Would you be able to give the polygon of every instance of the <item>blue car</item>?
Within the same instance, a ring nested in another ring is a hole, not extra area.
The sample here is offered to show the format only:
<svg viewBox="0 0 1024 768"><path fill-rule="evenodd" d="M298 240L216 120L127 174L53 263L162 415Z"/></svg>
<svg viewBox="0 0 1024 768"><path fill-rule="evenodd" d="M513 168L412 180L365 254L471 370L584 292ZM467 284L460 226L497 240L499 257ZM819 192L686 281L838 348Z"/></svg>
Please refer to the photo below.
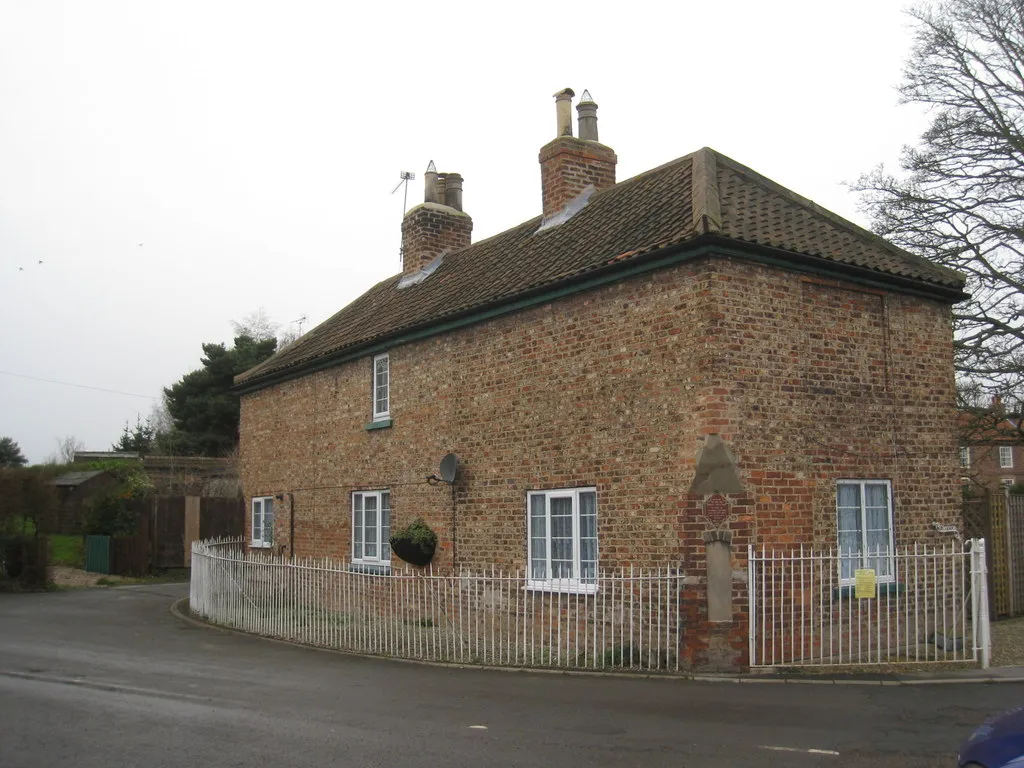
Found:
<svg viewBox="0 0 1024 768"><path fill-rule="evenodd" d="M959 768L1024 768L1024 706L1003 713L992 718L976 729L960 748L958 762Z"/></svg>

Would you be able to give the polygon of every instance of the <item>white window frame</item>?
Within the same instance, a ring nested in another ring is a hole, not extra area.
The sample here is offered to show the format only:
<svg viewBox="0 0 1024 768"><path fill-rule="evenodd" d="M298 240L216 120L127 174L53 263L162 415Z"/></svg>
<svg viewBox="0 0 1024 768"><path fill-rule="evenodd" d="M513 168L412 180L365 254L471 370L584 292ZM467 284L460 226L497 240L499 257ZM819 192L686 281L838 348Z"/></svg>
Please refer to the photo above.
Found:
<svg viewBox="0 0 1024 768"><path fill-rule="evenodd" d="M598 592L597 575L599 563L597 507L596 488L592 487L528 491L526 503L527 545L527 589L587 594ZM571 576L567 577L552 578L552 557L551 502L555 499L571 499L572 551ZM583 576L581 560L581 549L580 496L588 493L594 497L594 533L593 540L593 576ZM538 578L534 571L534 539L532 527L532 511L535 498L544 500L544 554L538 553L538 561L542 556L544 575Z"/></svg>
<svg viewBox="0 0 1024 768"><path fill-rule="evenodd" d="M1013 446L999 446L999 467L1002 469L1009 468L1013 468L1014 465L1013 460Z"/></svg>
<svg viewBox="0 0 1024 768"><path fill-rule="evenodd" d="M352 516L351 520L352 530L351 563L356 564L378 566L390 566L391 554L389 538L390 534L390 519L391 505L389 489L353 491L351 497ZM370 556L366 556L367 527L365 523L365 500L369 498L375 500L376 518L372 528L376 554ZM387 510L387 520L385 524L383 510Z"/></svg>
<svg viewBox="0 0 1024 768"><path fill-rule="evenodd" d="M1004 478L1006 477L1000 479L1000 487L1005 490L1007 490L1012 487L1015 483L1015 478Z"/></svg>
<svg viewBox="0 0 1024 768"><path fill-rule="evenodd" d="M273 545L274 523L274 512L273 507L274 497L269 496L253 497L251 501L251 513L250 528L251 534L250 547L259 548L268 548Z"/></svg>
<svg viewBox="0 0 1024 768"><path fill-rule="evenodd" d="M372 369L371 404L373 417L373 421L382 421L390 418L390 368L389 353L383 353L373 356ZM380 362L384 362L383 376L379 370ZM383 398L380 397L380 390L383 390ZM380 408L382 400L384 407Z"/></svg>
<svg viewBox="0 0 1024 768"><path fill-rule="evenodd" d="M959 448L960 462L960 467L969 469L971 465L971 454L970 447L966 446L962 446Z"/></svg>
<svg viewBox="0 0 1024 768"><path fill-rule="evenodd" d="M876 576L876 583L893 583L896 579L896 565L894 543L894 509L891 480L870 479L845 479L837 480L835 497L836 501L837 549L840 559L838 564L840 584L851 585L855 583L855 575L843 577L842 545L839 526L840 515L839 498L839 490L841 486L857 485L860 489L860 532L861 536L859 562L854 562L853 570L868 568L870 559L876 559L868 552L867 535L866 487L870 485L883 485L886 489L886 498L888 510L888 574Z"/></svg>

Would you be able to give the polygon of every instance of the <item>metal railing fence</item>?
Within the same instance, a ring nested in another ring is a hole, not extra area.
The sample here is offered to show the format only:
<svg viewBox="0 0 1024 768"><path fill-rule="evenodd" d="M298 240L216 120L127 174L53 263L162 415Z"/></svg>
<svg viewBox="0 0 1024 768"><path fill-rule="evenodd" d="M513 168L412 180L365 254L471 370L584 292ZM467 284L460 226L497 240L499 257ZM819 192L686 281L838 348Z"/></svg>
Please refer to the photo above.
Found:
<svg viewBox="0 0 1024 768"><path fill-rule="evenodd" d="M259 552L245 552L240 540L193 542L190 609L211 622L267 636L352 652L434 661L504 666L635 670L672 672L680 669L682 571L675 569L625 569L598 573L596 590L582 595L567 583L555 583L544 589L529 589L525 572L448 573L427 569L392 570L387 573L359 572L347 563L326 559L287 559Z"/></svg>
<svg viewBox="0 0 1024 768"><path fill-rule="evenodd" d="M864 562L860 555L843 555L833 550L819 551L802 548L788 552L748 548L749 567L750 663L752 667L783 666L862 665L974 661L988 667L990 646L984 538L934 547L918 546L908 549L868 555L867 562L886 562L885 570L893 575L876 582L872 588L863 585L860 597L853 579L842 579L840 573L853 574Z"/></svg>

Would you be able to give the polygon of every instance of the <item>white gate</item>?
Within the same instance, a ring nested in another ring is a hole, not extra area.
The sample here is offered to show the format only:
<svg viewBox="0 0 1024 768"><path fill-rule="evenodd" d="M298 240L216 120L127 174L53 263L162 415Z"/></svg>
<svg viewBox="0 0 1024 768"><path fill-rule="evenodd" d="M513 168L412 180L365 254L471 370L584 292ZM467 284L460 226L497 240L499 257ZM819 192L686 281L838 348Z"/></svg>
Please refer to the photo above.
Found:
<svg viewBox="0 0 1024 768"><path fill-rule="evenodd" d="M990 647L984 538L938 547L923 547L862 556L804 549L788 552L748 549L749 565L750 667L895 664L975 661L988 668Z"/></svg>

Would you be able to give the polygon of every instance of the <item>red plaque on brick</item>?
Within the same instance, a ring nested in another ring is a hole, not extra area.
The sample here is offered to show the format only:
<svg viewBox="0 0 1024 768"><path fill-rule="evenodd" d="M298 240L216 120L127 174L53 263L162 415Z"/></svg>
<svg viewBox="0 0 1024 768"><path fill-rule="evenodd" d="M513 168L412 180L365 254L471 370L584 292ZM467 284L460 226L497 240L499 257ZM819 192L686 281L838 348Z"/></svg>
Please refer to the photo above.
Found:
<svg viewBox="0 0 1024 768"><path fill-rule="evenodd" d="M729 507L727 499L722 494L714 494L707 499L704 503L704 516L711 522L716 525L721 525L729 515Z"/></svg>

